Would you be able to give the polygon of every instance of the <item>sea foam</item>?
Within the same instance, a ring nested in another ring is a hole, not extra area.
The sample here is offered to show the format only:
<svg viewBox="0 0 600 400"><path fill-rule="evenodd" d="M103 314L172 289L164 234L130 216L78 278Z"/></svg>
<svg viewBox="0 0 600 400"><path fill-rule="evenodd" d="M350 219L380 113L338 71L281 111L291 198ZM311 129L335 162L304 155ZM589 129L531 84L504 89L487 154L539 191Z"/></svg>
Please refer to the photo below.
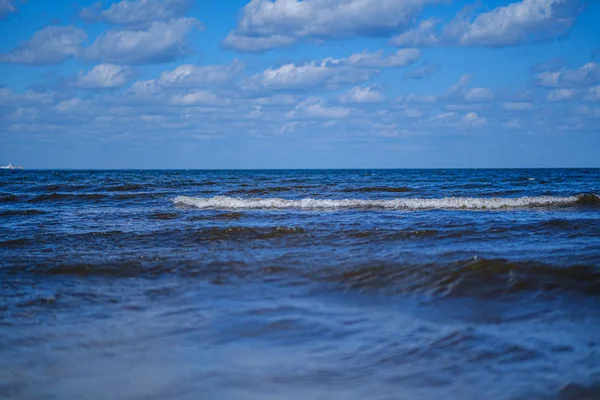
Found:
<svg viewBox="0 0 600 400"><path fill-rule="evenodd" d="M355 199L344 199L338 200L306 198L298 200L291 200L279 198L239 198L220 196L205 198L200 198L184 196L178 196L172 200L177 205L188 206L203 209L295 209L320 210L351 209L433 210L438 209L492 210L505 209L565 206L583 204L598 204L600 199L597 195L589 194L582 194L575 196L543 196L508 198L457 197L435 198L401 198L385 200Z"/></svg>

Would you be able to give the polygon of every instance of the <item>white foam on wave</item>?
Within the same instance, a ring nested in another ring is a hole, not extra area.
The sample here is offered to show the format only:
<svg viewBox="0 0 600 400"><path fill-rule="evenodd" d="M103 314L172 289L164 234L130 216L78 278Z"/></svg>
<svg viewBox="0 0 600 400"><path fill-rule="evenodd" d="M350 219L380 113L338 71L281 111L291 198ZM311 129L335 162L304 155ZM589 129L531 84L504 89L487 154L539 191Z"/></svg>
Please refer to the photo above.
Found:
<svg viewBox="0 0 600 400"><path fill-rule="evenodd" d="M557 206L575 204L581 196L544 196L509 198L491 198L451 197L434 199L418 198L402 198L386 200L351 199L333 200L308 198L297 200L290 200L278 198L237 198L222 196L207 198L199 198L184 196L179 196L172 200L177 205L189 206L204 209L307 209L311 210L342 209L358 209L362 208L381 209L414 210L451 209L485 210Z"/></svg>

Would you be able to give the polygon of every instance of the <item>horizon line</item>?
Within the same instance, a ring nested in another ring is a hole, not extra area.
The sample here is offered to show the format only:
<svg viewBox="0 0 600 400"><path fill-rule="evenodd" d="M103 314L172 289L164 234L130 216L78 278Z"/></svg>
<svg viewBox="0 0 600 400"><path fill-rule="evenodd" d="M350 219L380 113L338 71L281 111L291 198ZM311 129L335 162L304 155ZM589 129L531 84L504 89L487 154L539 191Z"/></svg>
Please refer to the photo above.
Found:
<svg viewBox="0 0 600 400"><path fill-rule="evenodd" d="M56 168L49 167L39 168L24 168L17 170L11 170L12 172L17 171L336 171L345 170L350 171L354 170L358 171L363 170L499 170L552 169L600 169L600 166L594 166L584 167L580 166L570 167L540 167L537 166L533 167L388 167L360 167L354 168L342 167L336 168L332 167L322 168L134 168L130 167L122 168Z"/></svg>

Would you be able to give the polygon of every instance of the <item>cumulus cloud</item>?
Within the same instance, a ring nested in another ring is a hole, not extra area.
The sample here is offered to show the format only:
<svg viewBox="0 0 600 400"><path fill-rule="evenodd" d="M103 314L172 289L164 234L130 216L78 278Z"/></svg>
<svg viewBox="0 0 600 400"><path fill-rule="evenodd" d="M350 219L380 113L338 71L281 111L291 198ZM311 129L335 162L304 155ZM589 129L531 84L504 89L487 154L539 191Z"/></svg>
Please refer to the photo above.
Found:
<svg viewBox="0 0 600 400"><path fill-rule="evenodd" d="M161 88L156 84L155 80L146 80L142 81L138 81L134 83L129 87L124 95L130 99L140 100L144 101L153 99L157 97L161 92Z"/></svg>
<svg viewBox="0 0 600 400"><path fill-rule="evenodd" d="M138 30L113 30L106 32L97 38L95 42L86 50L84 56L89 60L120 64L153 64L170 62L190 54L191 50L187 42L187 36L193 29L202 27L199 21L193 18L182 18L165 22L153 22L147 28Z"/></svg>
<svg viewBox="0 0 600 400"><path fill-rule="evenodd" d="M310 89L317 88L328 89L337 88L340 84L354 83L368 80L374 73L373 71L333 65L324 60L317 62L312 62L300 65L290 64L286 64L276 68L269 68L261 73L255 75L246 82L244 86L247 89L271 89L275 90L296 89Z"/></svg>
<svg viewBox="0 0 600 400"><path fill-rule="evenodd" d="M487 88L480 87L468 88L469 84L473 78L473 76L469 74L464 74L459 79L459 80L448 89L444 97L449 100L473 102L488 102L493 100L496 98L491 91Z"/></svg>
<svg viewBox="0 0 600 400"><path fill-rule="evenodd" d="M468 89L464 96L465 100L470 101L477 102L490 101L494 99L494 97L490 90L486 88L472 88Z"/></svg>
<svg viewBox="0 0 600 400"><path fill-rule="evenodd" d="M565 69L552 71L545 71L537 75L536 83L540 86L552 88L557 88L561 87L565 88L576 87L591 86L600 82L600 64L589 62L578 69L572 70Z"/></svg>
<svg viewBox="0 0 600 400"><path fill-rule="evenodd" d="M409 65L417 61L420 57L420 51L417 49L401 49L390 55L385 55L384 51L380 50L372 53L366 52L352 54L346 59L339 60L339 63L368 68L397 68Z"/></svg>
<svg viewBox="0 0 600 400"><path fill-rule="evenodd" d="M237 27L225 40L225 45L240 51L264 51L272 48L291 44L301 38L337 38L355 36L380 36L403 30L420 12L425 4L440 2L436 0L381 0L377 1L361 0L251 0L244 8Z"/></svg>
<svg viewBox="0 0 600 400"><path fill-rule="evenodd" d="M415 49L404 49L387 56L383 51L355 53L346 58L329 58L297 65L292 63L273 68L269 68L247 80L244 84L244 88L252 90L263 89L281 90L290 89L335 89L344 84L351 84L366 81L379 72L379 69L402 67L416 61L421 53Z"/></svg>
<svg viewBox="0 0 600 400"><path fill-rule="evenodd" d="M376 89L372 87L354 87L341 97L342 102L350 103L365 104L371 103L372 104L381 103L385 101L385 96L381 92Z"/></svg>
<svg viewBox="0 0 600 400"><path fill-rule="evenodd" d="M208 106L212 107L225 105L229 103L229 99L225 99L221 98L212 92L205 90L194 90L187 93L174 95L171 100L171 103L175 105L186 106Z"/></svg>
<svg viewBox="0 0 600 400"><path fill-rule="evenodd" d="M398 35L391 40L392 44L399 46L421 47L447 45L452 46L484 46L493 47L514 46L524 44L550 41L567 35L584 7L585 1L581 0L521 0L480 14L472 18L468 9L461 13L453 20L441 27L440 21L434 19L422 22L418 27Z"/></svg>
<svg viewBox="0 0 600 400"><path fill-rule="evenodd" d="M133 76L133 71L129 68L111 64L101 64L94 67L88 72L86 74L80 73L76 84L81 88L88 89L109 89L120 88L126 85Z"/></svg>
<svg viewBox="0 0 600 400"><path fill-rule="evenodd" d="M408 79L421 80L428 79L432 76L438 71L438 67L434 65L425 65L406 72L402 75L404 79Z"/></svg>
<svg viewBox="0 0 600 400"><path fill-rule="evenodd" d="M81 11L80 15L84 20L91 21L104 21L113 24L131 25L146 24L156 21L166 21L183 17L187 14L192 5L192 0L123 0L114 3L106 10L101 10L101 3L97 3Z"/></svg>
<svg viewBox="0 0 600 400"><path fill-rule="evenodd" d="M464 91L465 87L469 84L473 77L472 75L468 74L463 74L459 79L457 83L454 84L448 89L447 94L449 95L453 95L460 92Z"/></svg>
<svg viewBox="0 0 600 400"><path fill-rule="evenodd" d="M340 119L348 117L351 111L350 108L327 106L325 101L322 99L307 99L296 106L294 110L290 111L287 115L289 119Z"/></svg>
<svg viewBox="0 0 600 400"><path fill-rule="evenodd" d="M486 122L486 118L480 116L475 112L470 112L466 114L461 118L461 123L464 125L474 126L475 125L481 125L485 123Z"/></svg>
<svg viewBox="0 0 600 400"><path fill-rule="evenodd" d="M227 48L234 50L252 53L261 53L275 48L289 45L295 42L295 38L287 36L276 35L265 37L250 37L236 34L232 32L227 35L222 44Z"/></svg>
<svg viewBox="0 0 600 400"><path fill-rule="evenodd" d="M441 21L437 19L433 18L427 20L421 21L417 27L395 36L390 40L390 44L401 47L432 47L437 45L440 43L440 39L435 29Z"/></svg>
<svg viewBox="0 0 600 400"><path fill-rule="evenodd" d="M0 62L8 63L38 65L44 65L57 64L80 53L82 44L87 38L85 32L78 28L71 26L48 26L35 33L30 40L22 43L8 53L0 54Z"/></svg>
<svg viewBox="0 0 600 400"><path fill-rule="evenodd" d="M186 64L178 67L171 71L163 72L156 82L160 85L172 87L197 87L201 86L222 84L230 81L241 73L245 69L245 64L236 60L228 65L219 65L199 66Z"/></svg>

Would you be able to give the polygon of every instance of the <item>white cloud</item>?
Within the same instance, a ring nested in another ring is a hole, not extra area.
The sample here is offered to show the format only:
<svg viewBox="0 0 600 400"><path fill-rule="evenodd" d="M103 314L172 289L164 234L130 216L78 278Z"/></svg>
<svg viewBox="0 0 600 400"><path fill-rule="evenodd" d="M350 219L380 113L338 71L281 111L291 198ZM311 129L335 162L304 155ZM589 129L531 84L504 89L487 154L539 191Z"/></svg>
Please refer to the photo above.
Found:
<svg viewBox="0 0 600 400"><path fill-rule="evenodd" d="M241 51L259 51L290 44L301 38L335 38L355 36L379 36L403 30L419 13L425 4L437 2L439 0L374 0L251 0L244 8L236 30L229 35L224 44Z"/></svg>
<svg viewBox="0 0 600 400"><path fill-rule="evenodd" d="M175 105L188 106L220 106L225 105L229 103L229 99L220 98L215 94L209 91L205 90L196 90L183 94L179 94L172 97L171 103Z"/></svg>
<svg viewBox="0 0 600 400"><path fill-rule="evenodd" d="M403 79L409 79L420 80L427 79L434 75L438 71L438 67L434 65L426 65L407 72L403 73Z"/></svg>
<svg viewBox="0 0 600 400"><path fill-rule="evenodd" d="M79 98L73 98L69 100L62 101L55 106L56 110L62 113L72 112L76 110L81 111L84 105L85 104L83 100Z"/></svg>
<svg viewBox="0 0 600 400"><path fill-rule="evenodd" d="M478 110L482 108L480 105L478 105L471 103L467 103L469 104L445 104L444 107L446 110L453 111L469 111Z"/></svg>
<svg viewBox="0 0 600 400"><path fill-rule="evenodd" d="M444 113L441 113L431 118L430 121L435 123L436 122L445 121L449 120L454 119L457 117L457 113L453 112L448 112Z"/></svg>
<svg viewBox="0 0 600 400"><path fill-rule="evenodd" d="M40 117L40 112L34 108L18 107L14 112L6 117L7 120L13 122L33 122Z"/></svg>
<svg viewBox="0 0 600 400"><path fill-rule="evenodd" d="M439 100L438 96L434 95L422 95L411 94L407 95L401 95L397 97L395 101L401 103L435 103Z"/></svg>
<svg viewBox="0 0 600 400"><path fill-rule="evenodd" d="M405 129L401 129L398 124L378 124L373 125L374 130L374 134L377 136L389 138L404 136L411 136L415 134L410 131Z"/></svg>
<svg viewBox="0 0 600 400"><path fill-rule="evenodd" d="M341 97L341 102L362 104L367 103L381 103L385 101L385 96L381 92L377 90L372 87L354 87Z"/></svg>
<svg viewBox="0 0 600 400"><path fill-rule="evenodd" d="M401 47L433 47L439 44L440 40L435 30L440 21L437 19L429 19L420 22L417 28L409 30L394 37L390 40L390 44Z"/></svg>
<svg viewBox="0 0 600 400"><path fill-rule="evenodd" d="M132 84L130 88L128 88L124 95L130 99L145 101L154 99L159 96L161 92L161 88L156 84L155 80L146 80L144 81L138 81Z"/></svg>
<svg viewBox="0 0 600 400"><path fill-rule="evenodd" d="M466 88L472 80L473 76L469 74L464 74L459 79L459 80L448 89L445 96L448 99L457 101L458 100L464 100L470 102L486 102L494 100L495 97L491 91L487 88L480 87L472 88Z"/></svg>
<svg viewBox="0 0 600 400"><path fill-rule="evenodd" d="M278 68L269 68L262 73L254 76L252 79L264 88L279 89L304 89L331 86L339 83L356 82L366 80L371 76L361 72L357 73L353 70L342 70L337 74L337 70L324 64L314 62L302 65L286 64Z"/></svg>
<svg viewBox="0 0 600 400"><path fill-rule="evenodd" d="M506 102L501 105L502 108L509 111L527 111L533 109L533 104L530 102Z"/></svg>
<svg viewBox="0 0 600 400"><path fill-rule="evenodd" d="M90 60L122 64L151 64L169 62L189 54L190 50L186 39L188 34L195 28L203 26L195 18L182 18L165 22L153 22L146 29L138 30L112 30L101 35L85 52L85 57Z"/></svg>
<svg viewBox="0 0 600 400"><path fill-rule="evenodd" d="M78 28L71 26L48 26L35 33L30 40L22 43L10 52L4 54L0 54L0 62L21 64L40 65L58 64L71 57L78 55L80 52L82 43L88 38L85 32Z"/></svg>
<svg viewBox="0 0 600 400"><path fill-rule="evenodd" d="M473 112L469 112L462 117L461 121L463 125L469 125L471 126L484 124L487 120L485 118L478 115L477 113Z"/></svg>
<svg viewBox="0 0 600 400"><path fill-rule="evenodd" d="M406 108L400 113L404 116L410 118L421 118L423 115L422 111L417 108Z"/></svg>
<svg viewBox="0 0 600 400"><path fill-rule="evenodd" d="M15 1L11 0L0 0L0 19L2 19L6 18L9 14L18 12L16 6L12 3Z"/></svg>
<svg viewBox="0 0 600 400"><path fill-rule="evenodd" d="M366 81L379 72L383 68L395 68L404 66L416 61L421 53L415 49L404 49L390 55L385 55L384 51L355 53L346 58L327 58L298 65L294 64L287 64L277 67L271 67L245 81L243 87L248 90L267 89L275 90L298 89L335 89L344 84L351 84Z"/></svg>
<svg viewBox="0 0 600 400"><path fill-rule="evenodd" d="M296 100L293 96L285 94L277 94L275 95L257 98L252 100L253 103L264 106L271 106L290 105L295 104Z"/></svg>
<svg viewBox="0 0 600 400"><path fill-rule="evenodd" d="M591 88L587 89L584 99L588 101L596 102L600 102L600 85L598 85Z"/></svg>
<svg viewBox="0 0 600 400"><path fill-rule="evenodd" d="M464 74L459 78L458 82L453 85L448 89L447 94L449 96L453 96L463 92L466 87L470 82L472 79L472 75L468 74Z"/></svg>
<svg viewBox="0 0 600 400"><path fill-rule="evenodd" d="M351 111L349 108L341 107L335 107L327 106L325 101L322 99L307 99L296 106L295 109L288 113L288 118L293 119L340 119L348 117Z"/></svg>
<svg viewBox="0 0 600 400"><path fill-rule="evenodd" d="M586 107L588 106L584 106L576 109L577 112L582 115L589 117L597 118L600 117L600 107L592 108Z"/></svg>
<svg viewBox="0 0 600 400"><path fill-rule="evenodd" d="M575 70L548 71L540 73L537 77L536 83L540 86L555 88L561 87L565 88L574 87L590 86L600 82L600 64L589 62L580 68Z"/></svg>
<svg viewBox="0 0 600 400"><path fill-rule="evenodd" d="M232 32L227 35L223 42L224 46L230 49L253 53L265 52L274 48L286 46L294 43L296 39L288 36L275 35L267 37L251 37L238 35Z"/></svg>
<svg viewBox="0 0 600 400"><path fill-rule="evenodd" d="M442 28L438 28L439 21L435 20L424 21L416 28L401 34L392 39L391 43L398 46L413 46L420 47L446 45L453 46L485 46L496 47L509 46L548 41L563 37L569 32L583 8L584 2L580 0L521 0L480 14L473 18L468 15L469 7Z"/></svg>
<svg viewBox="0 0 600 400"><path fill-rule="evenodd" d="M112 4L107 10L101 10L101 3L97 3L81 11L80 16L84 19L90 21L102 20L112 24L134 25L139 24L146 24L155 21L166 21L185 16L192 6L192 0L122 0Z"/></svg>
<svg viewBox="0 0 600 400"><path fill-rule="evenodd" d="M340 84L355 83L368 80L374 73L374 71L332 65L326 61L312 62L301 65L290 64L286 64L276 68L269 68L262 72L251 77L245 84L246 89L270 89L274 90L289 89L310 89L314 88L325 89L337 88Z"/></svg>
<svg viewBox="0 0 600 400"><path fill-rule="evenodd" d="M30 91L20 94L14 93L10 88L0 88L0 105L13 106L45 106L54 102L57 96L53 93L45 92L38 92Z"/></svg>
<svg viewBox="0 0 600 400"><path fill-rule="evenodd" d="M576 94L576 91L572 89L557 89L549 92L547 96L547 100L549 101L556 102L568 101L574 99Z"/></svg>
<svg viewBox="0 0 600 400"><path fill-rule="evenodd" d="M285 133L292 132L295 130L299 123L298 121L294 121L292 122L288 122L282 125L278 131L278 133Z"/></svg>
<svg viewBox="0 0 600 400"><path fill-rule="evenodd" d="M490 90L486 88L470 88L465 94L465 100L470 101L477 102L490 101L494 99L494 97Z"/></svg>
<svg viewBox="0 0 600 400"><path fill-rule="evenodd" d="M459 22L447 27L451 36L455 37L461 45L503 46L516 45L523 43L548 40L567 33L575 21L580 9L578 0L522 0L479 15L471 22Z"/></svg>
<svg viewBox="0 0 600 400"><path fill-rule="evenodd" d="M122 88L133 76L133 71L129 68L119 66L112 64L101 64L94 67L86 74L80 73L77 81L77 85L82 88L89 89L99 89Z"/></svg>
<svg viewBox="0 0 600 400"><path fill-rule="evenodd" d="M341 61L344 63L355 66L369 68L394 68L403 67L417 61L420 57L420 51L417 49L400 49L394 54L387 56L385 55L383 49L372 53L366 52L352 54L346 59Z"/></svg>
<svg viewBox="0 0 600 400"><path fill-rule="evenodd" d="M502 126L506 129L517 130L522 129L522 125L520 121L517 119L512 119L502 124Z"/></svg>
<svg viewBox="0 0 600 400"><path fill-rule="evenodd" d="M486 122L486 118L480 116L475 112L470 112L465 114L459 118L459 114L451 111L439 114L430 119L430 122L435 126L441 125L442 126L450 126L465 127L482 125Z"/></svg>
<svg viewBox="0 0 600 400"><path fill-rule="evenodd" d="M222 84L230 81L242 72L246 65L238 60L226 65L219 65L199 66L186 64L178 67L171 71L163 72L156 82L160 85L172 87L196 87L201 86Z"/></svg>

